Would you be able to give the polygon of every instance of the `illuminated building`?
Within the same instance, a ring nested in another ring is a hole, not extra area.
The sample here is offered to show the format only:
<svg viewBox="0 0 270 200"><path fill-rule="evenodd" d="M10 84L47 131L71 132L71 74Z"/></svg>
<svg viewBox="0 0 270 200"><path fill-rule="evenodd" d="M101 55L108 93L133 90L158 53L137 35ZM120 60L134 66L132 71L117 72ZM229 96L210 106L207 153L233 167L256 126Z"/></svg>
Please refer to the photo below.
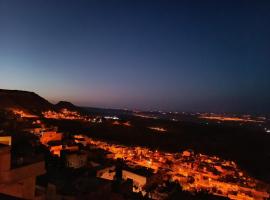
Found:
<svg viewBox="0 0 270 200"><path fill-rule="evenodd" d="M12 160L17 160L11 156L11 145L0 144L0 193L25 199L44 199L46 194L41 193L36 190L36 177L45 173L45 164L42 158L36 157L25 157L21 160L20 164L13 164Z"/></svg>
<svg viewBox="0 0 270 200"><path fill-rule="evenodd" d="M63 134L58 132L52 131L48 132L44 132L41 137L40 140L41 143L45 145L49 144L48 143L48 142L53 141L61 141L63 137Z"/></svg>
<svg viewBox="0 0 270 200"><path fill-rule="evenodd" d="M121 175L121 179L125 180L131 179L133 182L133 192L142 192L144 195L145 193L145 192L143 188L146 185L147 181L149 175L143 174L125 169L123 169ZM116 169L113 165L113 167L109 167L98 171L97 173L97 177L102 178L108 180L115 180L116 174Z"/></svg>
<svg viewBox="0 0 270 200"><path fill-rule="evenodd" d="M87 146L87 142L83 136L81 135L75 135L74 138L75 143L83 145L85 148Z"/></svg>
<svg viewBox="0 0 270 200"><path fill-rule="evenodd" d="M11 136L1 136L0 139L0 144L2 144L6 145L11 146L12 141Z"/></svg>

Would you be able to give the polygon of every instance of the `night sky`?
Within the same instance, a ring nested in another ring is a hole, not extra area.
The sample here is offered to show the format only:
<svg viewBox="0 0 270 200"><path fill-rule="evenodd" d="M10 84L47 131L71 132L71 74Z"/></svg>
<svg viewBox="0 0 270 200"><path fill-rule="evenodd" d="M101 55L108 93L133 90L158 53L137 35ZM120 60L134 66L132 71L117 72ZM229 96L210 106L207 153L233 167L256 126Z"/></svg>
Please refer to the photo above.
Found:
<svg viewBox="0 0 270 200"><path fill-rule="evenodd" d="M159 109L175 111L253 112L265 113L270 111L270 1L248 1L227 0L221 1L174 1L122 0L102 1L37 0L30 1L24 0L0 0L0 88L7 89L17 89L33 91L53 102L60 100L66 100L78 105L104 107L138 109Z"/></svg>

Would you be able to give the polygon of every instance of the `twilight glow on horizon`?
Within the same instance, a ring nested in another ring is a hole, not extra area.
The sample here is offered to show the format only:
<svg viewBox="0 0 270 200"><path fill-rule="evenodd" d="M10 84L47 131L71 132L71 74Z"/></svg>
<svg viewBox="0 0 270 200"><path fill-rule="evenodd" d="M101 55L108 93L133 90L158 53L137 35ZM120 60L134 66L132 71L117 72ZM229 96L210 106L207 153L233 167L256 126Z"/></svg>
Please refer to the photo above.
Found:
<svg viewBox="0 0 270 200"><path fill-rule="evenodd" d="M67 100L77 105L103 107L138 109L160 109L177 111L249 112L270 113L270 108L270 1L164 1L160 0L138 1L119 0L115 1L57 0L0 0L0 88L34 91L43 97L53 102L61 100Z"/></svg>

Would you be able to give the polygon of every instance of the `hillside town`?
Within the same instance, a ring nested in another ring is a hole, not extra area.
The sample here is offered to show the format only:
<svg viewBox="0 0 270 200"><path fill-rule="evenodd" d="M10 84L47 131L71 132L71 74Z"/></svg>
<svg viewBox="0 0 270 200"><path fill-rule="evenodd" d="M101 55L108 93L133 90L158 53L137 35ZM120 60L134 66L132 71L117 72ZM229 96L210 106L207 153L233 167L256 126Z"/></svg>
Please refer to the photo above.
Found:
<svg viewBox="0 0 270 200"><path fill-rule="evenodd" d="M33 154L32 159L21 157L15 159L18 167L10 167L14 158L11 154L12 136L0 136L1 152L0 193L28 199L77 199L79 192L80 198L85 197L100 198L102 191L107 191L107 195L117 195L116 199L152 199L161 200L169 199L174 193L176 186L172 187L172 183L181 187L179 190L197 194L204 192L218 197L239 200L261 200L268 199L270 188L268 184L251 177L244 171L240 169L234 161L225 160L216 156L210 156L195 152L190 149L173 153L136 146L126 146L107 142L95 139L83 133L77 134L59 132L57 126L47 126L42 119L47 118L56 120L70 120L83 121L89 123L103 123L99 118L84 116L77 112L64 109L59 112L55 111L43 112L43 117L34 117L18 110L14 113L19 119L32 122L32 127L26 129L35 137L35 148L42 149L44 158L40 161L40 155ZM120 118L107 116L104 120L110 120L113 125L131 126L130 122L119 122ZM99 185L95 191L88 192L89 180L92 184ZM150 127L156 131L164 132L164 128ZM25 193L23 187L33 188ZM86 188L80 187L75 186L78 182ZM70 177L70 181L66 182L66 177ZM31 173L25 174L25 171L31 171ZM41 175L36 181L36 177Z"/></svg>

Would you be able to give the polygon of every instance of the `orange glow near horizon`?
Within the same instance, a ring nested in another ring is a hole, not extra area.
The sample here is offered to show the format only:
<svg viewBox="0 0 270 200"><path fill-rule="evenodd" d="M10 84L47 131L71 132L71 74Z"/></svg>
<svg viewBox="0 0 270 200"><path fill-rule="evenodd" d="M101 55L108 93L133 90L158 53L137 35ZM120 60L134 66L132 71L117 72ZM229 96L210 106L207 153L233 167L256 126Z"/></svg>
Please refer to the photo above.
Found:
<svg viewBox="0 0 270 200"><path fill-rule="evenodd" d="M260 119L261 120L254 119L250 119L252 118L244 116L242 117L233 117L229 116L215 115L209 115L203 114L199 116L199 118L204 119L214 120L221 121L227 121L242 122L246 122L259 123L263 123L264 121Z"/></svg>

